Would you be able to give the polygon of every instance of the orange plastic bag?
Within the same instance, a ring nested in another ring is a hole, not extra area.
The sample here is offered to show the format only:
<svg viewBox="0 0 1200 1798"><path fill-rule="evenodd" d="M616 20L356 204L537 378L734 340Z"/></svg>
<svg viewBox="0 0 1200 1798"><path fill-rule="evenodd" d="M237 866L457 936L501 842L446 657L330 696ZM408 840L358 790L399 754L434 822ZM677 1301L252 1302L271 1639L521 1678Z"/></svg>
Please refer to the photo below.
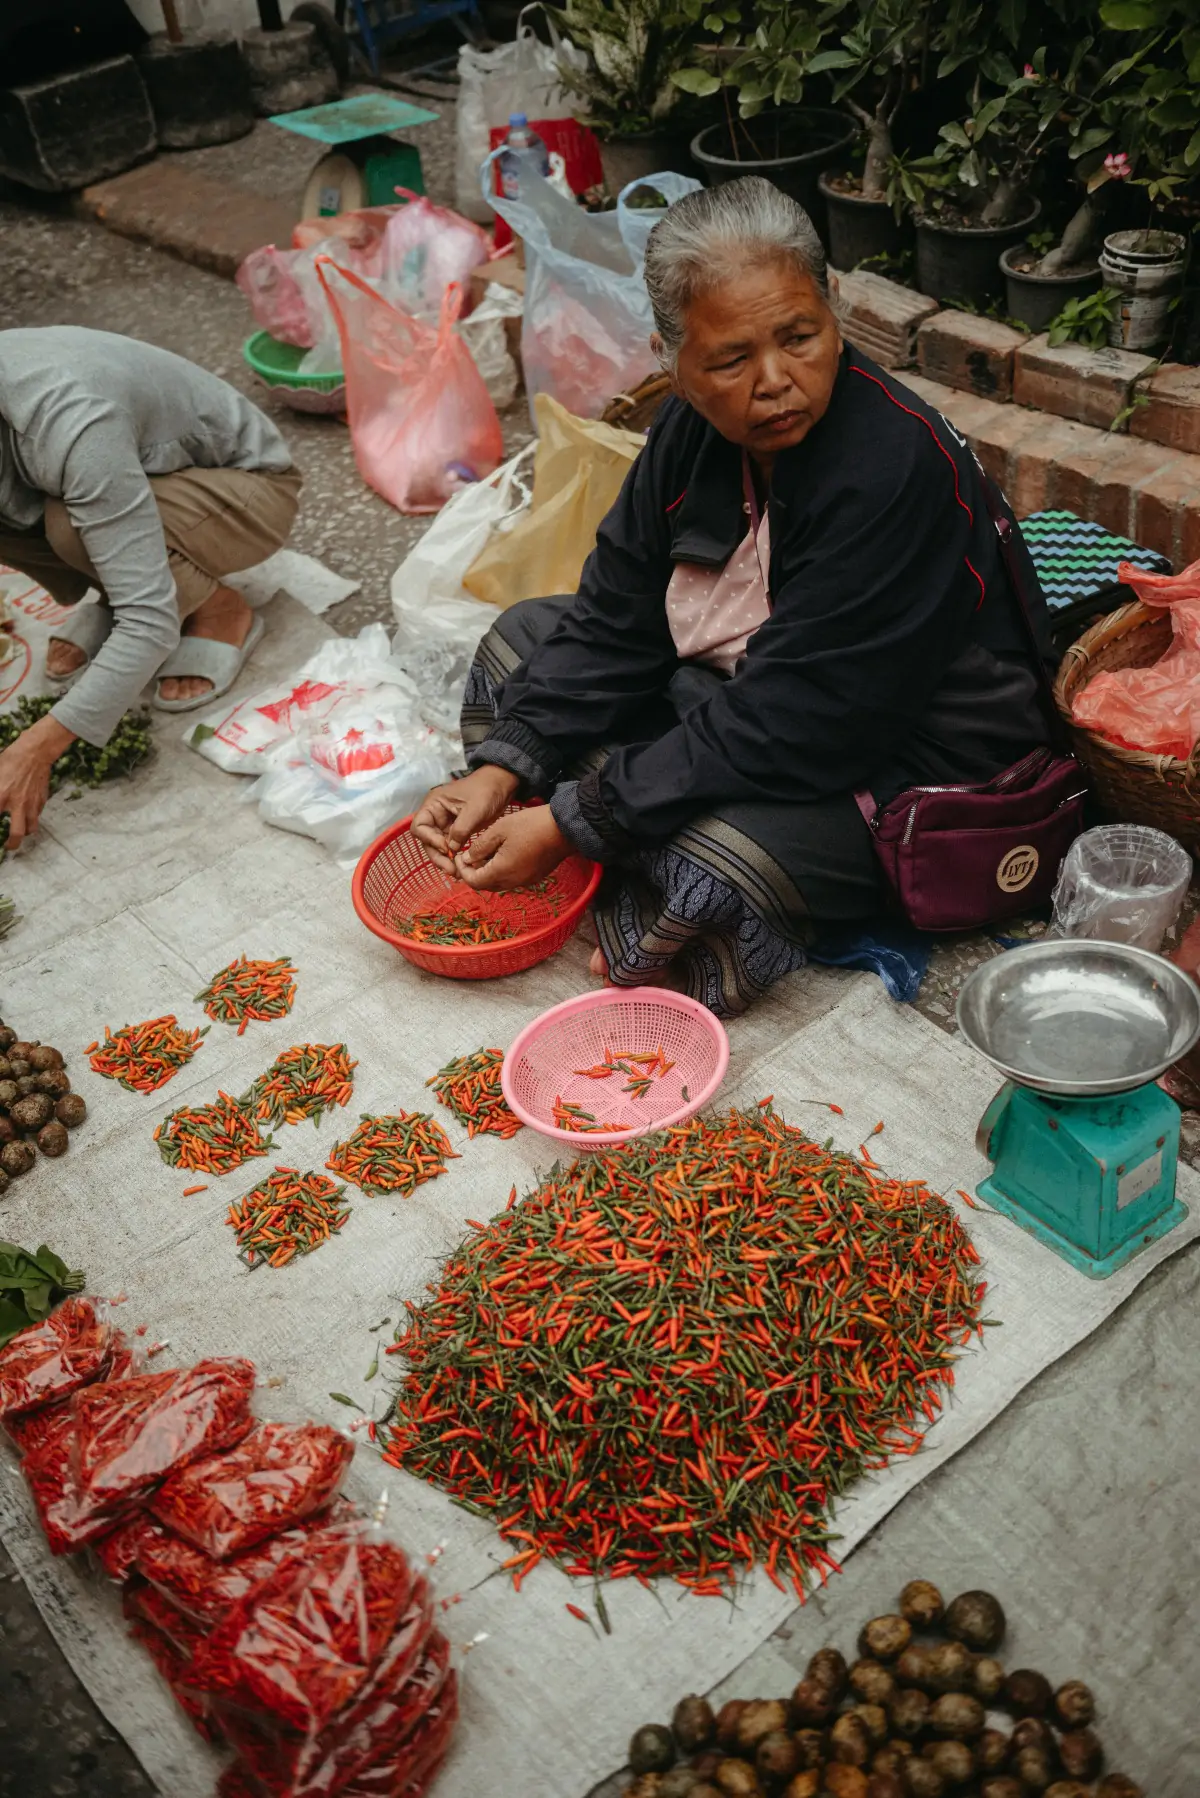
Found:
<svg viewBox="0 0 1200 1798"><path fill-rule="evenodd" d="M1151 666L1100 673L1091 679L1072 706L1073 721L1129 748L1188 759L1200 735L1200 560L1175 575L1150 574L1127 563L1120 563L1117 576L1148 608L1170 608L1173 641L1163 655Z"/></svg>
<svg viewBox="0 0 1200 1798"><path fill-rule="evenodd" d="M462 287L452 283L446 290L437 330L396 308L356 276L323 256L315 264L338 328L346 386L347 417L358 469L366 482L403 513L434 513L464 484L482 479L498 466L503 450L501 427L494 406L470 352L453 328L462 308Z"/></svg>

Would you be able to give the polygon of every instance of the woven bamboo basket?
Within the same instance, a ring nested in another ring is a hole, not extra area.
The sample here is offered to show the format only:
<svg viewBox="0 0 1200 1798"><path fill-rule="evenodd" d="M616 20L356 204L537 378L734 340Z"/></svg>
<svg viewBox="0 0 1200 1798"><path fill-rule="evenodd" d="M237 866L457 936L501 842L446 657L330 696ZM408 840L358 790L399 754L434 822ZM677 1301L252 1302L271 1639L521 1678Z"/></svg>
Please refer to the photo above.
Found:
<svg viewBox="0 0 1200 1798"><path fill-rule="evenodd" d="M1055 698L1072 736L1074 752L1087 771L1099 809L1112 820L1153 826L1170 834L1191 852L1200 851L1200 742L1187 760L1121 746L1072 721L1072 704L1093 677L1101 672L1149 666L1158 660L1170 643L1172 634L1169 613L1151 611L1135 601L1098 620L1066 651L1055 684Z"/></svg>
<svg viewBox="0 0 1200 1798"><path fill-rule="evenodd" d="M670 382L666 373L655 373L646 377L629 392L616 395L610 400L601 416L602 422L636 432L647 431L670 391Z"/></svg>

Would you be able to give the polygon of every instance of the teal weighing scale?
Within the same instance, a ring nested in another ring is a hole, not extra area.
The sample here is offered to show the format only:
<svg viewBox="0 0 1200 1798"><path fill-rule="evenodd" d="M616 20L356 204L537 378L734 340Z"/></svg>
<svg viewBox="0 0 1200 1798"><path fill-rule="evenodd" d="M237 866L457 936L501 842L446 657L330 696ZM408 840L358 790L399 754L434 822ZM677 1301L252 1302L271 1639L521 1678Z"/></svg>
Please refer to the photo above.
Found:
<svg viewBox="0 0 1200 1798"><path fill-rule="evenodd" d="M1141 948L1094 940L1050 940L1005 952L969 976L958 997L957 1022L964 1037L1006 1077L980 1122L976 1144L994 1169L977 1187L979 1196L1090 1278L1105 1279L1187 1217L1187 1208L1175 1194L1181 1124L1179 1108L1154 1082L1200 1039L1200 987L1172 963Z"/></svg>
<svg viewBox="0 0 1200 1798"><path fill-rule="evenodd" d="M422 195L425 190L419 149L391 134L439 119L440 114L377 91L270 118L269 122L330 147L330 151L317 162L306 185L301 206L302 218L327 217L369 206L396 204L398 186Z"/></svg>

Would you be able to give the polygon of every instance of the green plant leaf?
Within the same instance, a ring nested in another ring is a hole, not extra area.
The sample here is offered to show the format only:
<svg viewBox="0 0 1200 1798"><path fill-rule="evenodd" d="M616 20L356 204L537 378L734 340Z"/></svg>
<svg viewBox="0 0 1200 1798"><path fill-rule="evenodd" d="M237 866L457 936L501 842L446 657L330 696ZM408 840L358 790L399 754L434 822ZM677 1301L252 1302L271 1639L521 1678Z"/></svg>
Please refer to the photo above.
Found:
<svg viewBox="0 0 1200 1798"><path fill-rule="evenodd" d="M1189 167L1194 166L1200 161L1200 129L1196 130L1184 151L1184 161Z"/></svg>
<svg viewBox="0 0 1200 1798"><path fill-rule="evenodd" d="M806 64L806 73L813 74L836 68L849 68L855 66L858 59L845 50L818 51Z"/></svg>
<svg viewBox="0 0 1200 1798"><path fill-rule="evenodd" d="M1159 14L1162 10L1155 0L1105 0L1100 9L1100 16L1103 23L1113 29L1122 31L1152 29L1166 20Z"/></svg>
<svg viewBox="0 0 1200 1798"><path fill-rule="evenodd" d="M944 140L966 150L970 149L971 141L962 125L956 121L951 121L941 126L939 134Z"/></svg>
<svg viewBox="0 0 1200 1798"><path fill-rule="evenodd" d="M1072 145L1069 152L1071 158L1076 159L1109 141L1112 136L1112 130L1097 125L1082 131Z"/></svg>
<svg viewBox="0 0 1200 1798"><path fill-rule="evenodd" d="M1177 94L1165 99L1152 109L1149 116L1153 123L1163 129L1180 129L1196 125L1199 116L1196 98L1186 94Z"/></svg>
<svg viewBox="0 0 1200 1798"><path fill-rule="evenodd" d="M686 68L672 72L670 79L675 86L685 92L701 98L706 98L719 91L722 83L718 77L707 71L697 68Z"/></svg>
<svg viewBox="0 0 1200 1798"><path fill-rule="evenodd" d="M23 1307L6 1297L0 1297L0 1346L4 1345L21 1330L27 1327L31 1320Z"/></svg>

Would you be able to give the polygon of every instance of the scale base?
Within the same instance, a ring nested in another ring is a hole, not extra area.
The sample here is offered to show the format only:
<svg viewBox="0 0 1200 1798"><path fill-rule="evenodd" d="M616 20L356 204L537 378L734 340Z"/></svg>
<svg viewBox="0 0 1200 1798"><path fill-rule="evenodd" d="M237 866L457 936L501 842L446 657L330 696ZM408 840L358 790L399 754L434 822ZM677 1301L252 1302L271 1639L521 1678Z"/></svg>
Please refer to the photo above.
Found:
<svg viewBox="0 0 1200 1798"><path fill-rule="evenodd" d="M1086 1277L1097 1280L1108 1278L1149 1246L1185 1220L1188 1215L1188 1207L1179 1199L1173 1199L1166 1209L1102 1258L1094 1258L1051 1227L1043 1218L1028 1210L999 1186L994 1175L988 1175L976 1188L978 1195L998 1211L1059 1255Z"/></svg>

